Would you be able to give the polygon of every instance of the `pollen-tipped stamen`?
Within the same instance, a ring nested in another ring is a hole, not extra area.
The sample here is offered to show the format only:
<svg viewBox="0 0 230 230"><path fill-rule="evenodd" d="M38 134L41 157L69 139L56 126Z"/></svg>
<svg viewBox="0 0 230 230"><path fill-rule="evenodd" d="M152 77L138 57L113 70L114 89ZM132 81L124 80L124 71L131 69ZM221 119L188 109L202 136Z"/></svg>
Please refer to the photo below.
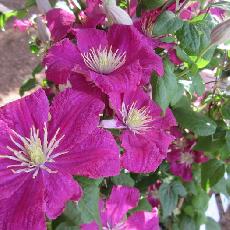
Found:
<svg viewBox="0 0 230 230"><path fill-rule="evenodd" d="M132 130L135 134L139 134L147 132L148 130L152 128L152 126L151 124L153 120L150 114L149 113L148 107L143 107L139 109L137 108L136 103L137 102L135 102L131 104L130 108L126 108L125 104L123 102L122 107L122 109L121 114L122 112L123 121L127 126L130 130Z"/></svg>
<svg viewBox="0 0 230 230"><path fill-rule="evenodd" d="M92 48L86 53L82 53L81 55L84 61L84 62L87 66L89 68L96 72L103 74L109 74L118 69L126 62L126 52L121 53L120 54L118 48L114 53L111 45L109 49L105 47L106 48L101 48L101 45L98 49Z"/></svg>
<svg viewBox="0 0 230 230"><path fill-rule="evenodd" d="M183 153L182 153L180 157L180 163L183 164L185 164L188 168L194 161L193 155L187 152Z"/></svg>
<svg viewBox="0 0 230 230"><path fill-rule="evenodd" d="M52 154L55 149L59 146L60 142L64 137L64 135L57 139L57 136L60 130L59 128L49 143L48 140L48 134L46 124L45 124L44 128L43 145L39 136L39 130L32 127L30 131L30 137L28 138L22 136L16 132L12 130L14 134L19 140L17 141L10 135L11 142L18 148L15 149L11 147L7 146L7 149L13 153L13 155L0 155L0 158L10 159L16 161L15 164L9 165L8 164L7 168L11 169L13 173L22 173L20 172L28 173L33 171L33 179L37 176L39 169L40 168L47 171L49 173L55 173L58 171L52 170L45 165L46 162L54 162L55 158L68 152L65 151ZM17 142L20 140L23 144Z"/></svg>

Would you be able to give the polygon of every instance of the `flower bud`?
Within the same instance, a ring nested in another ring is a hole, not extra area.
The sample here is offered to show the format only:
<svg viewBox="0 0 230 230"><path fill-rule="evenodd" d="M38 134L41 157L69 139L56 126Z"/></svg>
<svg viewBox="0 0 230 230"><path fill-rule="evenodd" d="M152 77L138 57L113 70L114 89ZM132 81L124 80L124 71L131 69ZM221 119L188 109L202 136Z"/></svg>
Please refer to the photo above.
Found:
<svg viewBox="0 0 230 230"><path fill-rule="evenodd" d="M227 20L219 24L212 30L211 35L211 45L219 45L228 41L229 39L230 41L230 19Z"/></svg>
<svg viewBox="0 0 230 230"><path fill-rule="evenodd" d="M50 4L49 0L36 0L37 8L38 6L39 11L43 14L47 13L50 9L52 9L51 5Z"/></svg>
<svg viewBox="0 0 230 230"><path fill-rule="evenodd" d="M109 22L117 24L128 25L132 25L133 23L131 18L127 12L116 5L116 1L114 0L103 0L103 10L104 10L107 17L109 21Z"/></svg>

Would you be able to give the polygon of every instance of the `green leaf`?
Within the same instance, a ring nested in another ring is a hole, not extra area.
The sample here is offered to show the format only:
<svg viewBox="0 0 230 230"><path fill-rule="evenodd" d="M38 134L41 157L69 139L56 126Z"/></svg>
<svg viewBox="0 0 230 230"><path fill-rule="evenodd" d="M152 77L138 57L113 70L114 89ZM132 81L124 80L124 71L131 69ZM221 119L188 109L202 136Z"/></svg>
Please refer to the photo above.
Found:
<svg viewBox="0 0 230 230"><path fill-rule="evenodd" d="M200 36L199 32L196 27L196 26L187 22L185 22L183 26L180 30L177 31L177 37L180 42L180 47L185 50L186 53L190 55L198 55L200 50Z"/></svg>
<svg viewBox="0 0 230 230"><path fill-rule="evenodd" d="M101 179L97 180L90 179L82 177L77 177L77 180L83 189L84 193L83 192L83 196L81 199L78 203L73 202L69 202L64 212L60 218L59 222L62 222L61 227L62 225L62 229L59 224L58 230L64 229L68 229L69 228L63 228L63 226L74 227L78 229L82 223L88 223L94 220L98 223L100 223L99 211L98 207L99 197L99 187L98 187L102 180ZM71 228L69 229L71 230L73 229Z"/></svg>
<svg viewBox="0 0 230 230"><path fill-rule="evenodd" d="M34 6L32 5L36 5L36 0L26 0L25 3L25 8L28 8Z"/></svg>
<svg viewBox="0 0 230 230"><path fill-rule="evenodd" d="M176 32L178 30L183 26L183 21L176 16L175 14L170 11L166 11L160 15L157 20L154 26L153 30L153 34L156 35L172 34Z"/></svg>
<svg viewBox="0 0 230 230"><path fill-rule="evenodd" d="M142 211L142 210L151 212L152 211L152 207L149 202L148 202L146 198L144 198L140 200L137 207L131 210L131 213L133 213L137 211Z"/></svg>
<svg viewBox="0 0 230 230"><path fill-rule="evenodd" d="M173 108L173 112L175 117L176 117L177 122L184 128L186 128L190 130L196 134L200 136L207 136L211 135L215 132L216 128L216 124L213 120L206 116L197 112L195 112L191 109L192 108L186 104L188 103L184 103L184 100L187 101L186 97L183 97Z"/></svg>
<svg viewBox="0 0 230 230"><path fill-rule="evenodd" d="M230 130L229 130L227 131L226 132L226 137L225 135L226 143L227 147L230 152Z"/></svg>
<svg viewBox="0 0 230 230"><path fill-rule="evenodd" d="M230 119L230 101L226 101L228 102L224 103L221 109L222 114L224 119Z"/></svg>
<svg viewBox="0 0 230 230"><path fill-rule="evenodd" d="M194 221L194 220L187 216L183 216L180 221L180 226L179 224L180 228L178 229L185 230L196 230L196 225Z"/></svg>
<svg viewBox="0 0 230 230"><path fill-rule="evenodd" d="M185 188L183 186L180 182L174 182L170 184L164 183L160 186L159 193L159 195L163 211L163 218L165 218L170 215L171 215L173 211L176 207L178 202L179 195L181 196L185 196L186 194Z"/></svg>
<svg viewBox="0 0 230 230"><path fill-rule="evenodd" d="M28 80L23 83L19 90L20 97L21 96L23 96L25 92L26 92L36 87L37 85L37 80L34 78L32 78Z"/></svg>
<svg viewBox="0 0 230 230"><path fill-rule="evenodd" d="M181 49L178 45L176 48L176 53L180 60L181 60L187 63L192 64L193 62L190 58L184 51L185 50Z"/></svg>
<svg viewBox="0 0 230 230"><path fill-rule="evenodd" d="M212 159L207 162L201 165L201 185L203 189L206 189L207 187L211 187L218 183L223 176L224 176L225 170L225 165L221 161L214 159Z"/></svg>
<svg viewBox="0 0 230 230"><path fill-rule="evenodd" d="M171 98L171 103L169 103L173 106L181 99L184 93L184 86L182 84L178 83L176 92L175 93Z"/></svg>
<svg viewBox="0 0 230 230"><path fill-rule="evenodd" d="M207 221L205 225L205 230L221 230L220 226L215 220L210 217L209 218L208 216Z"/></svg>
<svg viewBox="0 0 230 230"><path fill-rule="evenodd" d="M36 74L40 73L43 69L44 67L40 64L39 64L33 69L32 74L32 75L34 78Z"/></svg>
<svg viewBox="0 0 230 230"><path fill-rule="evenodd" d="M155 9L162 6L165 2L164 0L142 0L142 5L144 9Z"/></svg>
<svg viewBox="0 0 230 230"><path fill-rule="evenodd" d="M194 212L198 212L203 213L207 210L208 206L208 203L210 198L208 194L204 191L201 188L200 190L196 196L192 196L191 202L194 210Z"/></svg>
<svg viewBox="0 0 230 230"><path fill-rule="evenodd" d="M223 177L217 184L213 186L212 191L216 193L221 193L225 195L226 197L229 196L227 189L227 187L229 184L229 179L230 178L226 179Z"/></svg>
<svg viewBox="0 0 230 230"><path fill-rule="evenodd" d="M159 77L155 79L155 85L153 82L154 94L154 98L155 100L160 106L164 112L171 102L174 104L179 100L182 95L183 91L183 86L179 85L177 82L175 74L173 72L173 67L169 61L165 60L164 64L165 70L165 75L161 78Z"/></svg>
<svg viewBox="0 0 230 230"><path fill-rule="evenodd" d="M191 76L193 90L199 95L197 96L202 96L205 90L205 85L200 75L199 74L195 76Z"/></svg>
<svg viewBox="0 0 230 230"><path fill-rule="evenodd" d="M126 173L122 172L121 174L120 172L120 175L113 177L112 178L112 182L117 185L123 185L130 186L134 186L135 182L128 173Z"/></svg>

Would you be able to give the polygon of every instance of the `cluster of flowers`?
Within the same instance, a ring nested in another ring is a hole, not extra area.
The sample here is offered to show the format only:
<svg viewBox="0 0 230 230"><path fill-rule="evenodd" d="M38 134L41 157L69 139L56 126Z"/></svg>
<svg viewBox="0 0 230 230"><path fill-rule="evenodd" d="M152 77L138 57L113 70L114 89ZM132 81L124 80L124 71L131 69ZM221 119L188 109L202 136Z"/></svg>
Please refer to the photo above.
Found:
<svg viewBox="0 0 230 230"><path fill-rule="evenodd" d="M175 137L170 131L172 127L176 125L176 121L170 109L163 114L161 108L152 100L149 91L152 72L163 78L164 72L162 58L153 51L157 48L166 49L169 60L178 66L181 62L176 55L173 43L165 43L152 35L152 29L157 18L161 13L160 9L148 12L133 23L129 15L123 10L116 6L115 1L92 1L88 0L86 9L79 14L77 20L74 14L60 9L51 9L46 14L47 25L49 29L53 43L43 59L47 78L60 88L50 104L47 97L48 90L40 89L28 96L0 108L0 189L1 193L0 202L1 211L0 216L0 229L30 229L37 230L45 229L45 215L50 219L54 219L62 213L66 202L70 200L79 201L83 195L83 191L72 175L78 175L94 178L106 177L119 175L120 170L124 169L134 173L153 173L167 156L168 149ZM105 202L101 200L99 204L101 221L104 229L158 229L158 219L156 208L151 212L140 211L133 214L124 222L124 218L128 210L136 207L140 196L137 188L119 187L113 188L110 198ZM176 144L172 144L168 159L173 173L187 181L192 178L191 165L196 160L190 143L181 149ZM82 225L82 229L100 229L96 222ZM116 139L112 134L113 129L119 130L119 135ZM175 12L175 4L170 4L167 9ZM25 21L23 25L23 29L31 24ZM130 15L134 12L131 6Z"/></svg>

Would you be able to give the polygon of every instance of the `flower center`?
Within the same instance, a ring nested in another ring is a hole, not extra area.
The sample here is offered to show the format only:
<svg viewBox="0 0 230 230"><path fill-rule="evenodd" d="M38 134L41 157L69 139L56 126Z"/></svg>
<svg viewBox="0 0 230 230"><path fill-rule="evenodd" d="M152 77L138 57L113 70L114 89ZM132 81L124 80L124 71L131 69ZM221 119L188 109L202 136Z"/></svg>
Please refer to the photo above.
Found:
<svg viewBox="0 0 230 230"><path fill-rule="evenodd" d="M81 54L85 64L91 69L96 72L103 74L109 74L121 67L125 63L126 59L126 52L120 54L118 49L114 52L112 51L112 47L111 45L109 49L106 48L102 49L100 45L99 49L91 48L89 52Z"/></svg>
<svg viewBox="0 0 230 230"><path fill-rule="evenodd" d="M183 153L182 153L180 157L180 163L182 164L186 164L184 165L189 166L194 162L193 155L187 152Z"/></svg>
<svg viewBox="0 0 230 230"><path fill-rule="evenodd" d="M126 108L125 104L123 102L122 106L122 110L121 113L123 118L123 122L129 127L129 129L138 134L148 131L151 127L150 123L153 121L151 116L149 114L148 108L144 107L140 108L142 109L137 109L136 106L136 102L135 102L129 107L131 108Z"/></svg>
<svg viewBox="0 0 230 230"><path fill-rule="evenodd" d="M15 148L7 147L12 153L12 155L0 155L0 158L5 158L10 159L16 161L16 163L12 165L8 165L7 168L9 168L15 173L19 173L24 172L26 173L33 172L33 179L37 176L39 169L41 168L51 173L55 173L58 171L53 171L44 164L47 162L54 162L55 158L66 153L67 152L61 152L53 154L53 151L58 147L61 140L63 139L64 135L61 138L57 139L57 136L60 130L59 128L53 137L48 144L48 134L46 125L45 124L44 131L43 144L39 136L39 131L32 127L30 131L30 137L28 138L24 137L17 133L18 132L13 131L15 137L10 136L11 140L15 146Z"/></svg>

